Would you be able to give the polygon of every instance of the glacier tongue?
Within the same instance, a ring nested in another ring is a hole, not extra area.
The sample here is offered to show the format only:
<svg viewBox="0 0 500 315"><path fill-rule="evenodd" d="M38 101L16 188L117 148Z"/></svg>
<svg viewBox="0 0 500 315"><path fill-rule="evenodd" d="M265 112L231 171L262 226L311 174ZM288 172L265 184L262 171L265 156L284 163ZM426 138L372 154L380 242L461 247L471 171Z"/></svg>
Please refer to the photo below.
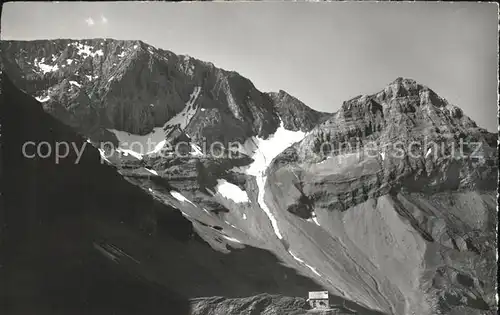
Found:
<svg viewBox="0 0 500 315"><path fill-rule="evenodd" d="M196 112L195 103L201 91L201 87L194 87L189 99L186 103L186 107L182 111L172 118L162 127L156 127L149 134L143 135L139 135L115 129L107 129L111 132L118 138L120 150L130 153L140 159L142 159L142 155L146 155L160 152L167 142L165 138L165 129L178 125L182 129L184 129L190 121ZM196 155L202 154L198 147L192 149L194 149Z"/></svg>
<svg viewBox="0 0 500 315"><path fill-rule="evenodd" d="M274 134L267 139L264 139L257 137L251 140L256 143L256 149L252 157L254 161L246 171L247 174L255 176L256 178L258 189L258 202L260 206L264 211L270 220L274 231L277 237L281 240L283 237L279 229L278 223L271 210L267 206L264 199L266 177L265 172L272 160L279 154L294 143L303 139L306 133L299 131L291 131L284 128L283 123L280 118L280 125Z"/></svg>
<svg viewBox="0 0 500 315"><path fill-rule="evenodd" d="M279 240L283 239L283 237L279 229L278 223L276 219L269 208L267 206L264 199L264 191L266 179L268 177L260 175L256 175L256 178L259 191L258 192L258 202L260 206L264 211L270 220L274 231Z"/></svg>

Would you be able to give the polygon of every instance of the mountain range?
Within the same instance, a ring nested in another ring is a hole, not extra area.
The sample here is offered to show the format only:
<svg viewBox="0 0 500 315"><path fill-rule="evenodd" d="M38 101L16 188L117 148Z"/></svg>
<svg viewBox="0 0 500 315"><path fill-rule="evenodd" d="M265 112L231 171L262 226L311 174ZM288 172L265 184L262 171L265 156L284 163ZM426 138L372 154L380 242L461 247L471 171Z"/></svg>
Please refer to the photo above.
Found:
<svg viewBox="0 0 500 315"><path fill-rule="evenodd" d="M1 252L2 297L6 302L5 314L68 314L108 314L113 311L123 314L308 314L312 312L305 300L308 291L327 289L343 314L495 314L496 238L497 136L480 127L459 108L424 85L407 78L397 78L375 94L359 96L344 102L336 113L317 112L285 91L263 93L239 73L219 69L210 63L157 48L140 41L58 39L29 41L2 41L2 194L4 198ZM71 142L64 158L53 149L46 157L22 155L27 141L32 141L32 150L45 140L51 149Z"/></svg>

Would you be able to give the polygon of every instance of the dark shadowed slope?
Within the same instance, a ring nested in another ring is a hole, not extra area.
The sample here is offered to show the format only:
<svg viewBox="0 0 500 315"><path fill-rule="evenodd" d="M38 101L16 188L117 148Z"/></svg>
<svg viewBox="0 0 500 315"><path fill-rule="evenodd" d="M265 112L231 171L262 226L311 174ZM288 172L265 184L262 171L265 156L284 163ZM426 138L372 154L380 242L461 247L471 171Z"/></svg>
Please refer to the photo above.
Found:
<svg viewBox="0 0 500 315"><path fill-rule="evenodd" d="M109 196L102 195L103 187L95 177L97 173L119 187L130 201L142 199L126 188L126 182L120 180L110 168L101 166L99 154L92 150L87 150L80 164L74 165L75 156L70 156L57 166L51 159L27 159L22 156L22 144L26 141L72 141L81 144L85 141L68 128L42 111L40 105L33 99L15 88L7 77L3 75L1 100L2 136L2 191L5 198L5 209L0 248L1 269L0 292L2 314L107 314L111 313L130 314L146 313L151 314L164 314L165 308L179 314L188 314L189 307L187 299L177 297L175 293L153 283L119 265L114 264L92 247L96 237L92 231L92 222L100 217L121 215L124 221L131 222L133 208L124 207L118 212L106 207L106 198L119 201L110 190ZM183 228L190 229L187 223Z"/></svg>

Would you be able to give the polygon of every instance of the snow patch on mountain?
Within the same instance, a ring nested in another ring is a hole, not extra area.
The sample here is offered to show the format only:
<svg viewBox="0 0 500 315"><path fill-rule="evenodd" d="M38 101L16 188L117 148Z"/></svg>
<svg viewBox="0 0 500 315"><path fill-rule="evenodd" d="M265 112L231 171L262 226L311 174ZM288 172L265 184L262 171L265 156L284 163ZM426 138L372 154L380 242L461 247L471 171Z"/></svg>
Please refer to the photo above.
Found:
<svg viewBox="0 0 500 315"><path fill-rule="evenodd" d="M309 219L306 220L309 222L315 223L317 226L321 226L318 220L316 213L313 210L312 215L313 216Z"/></svg>
<svg viewBox="0 0 500 315"><path fill-rule="evenodd" d="M321 274L313 267L309 265L303 260L301 259L296 255L293 252L289 251L288 252L295 260L309 268L310 270L318 276L321 276Z"/></svg>
<svg viewBox="0 0 500 315"><path fill-rule="evenodd" d="M191 143L191 147L193 151L192 155L195 156L202 156L204 155L202 151L201 152L201 148L198 145L194 144Z"/></svg>
<svg viewBox="0 0 500 315"><path fill-rule="evenodd" d="M46 58L42 58L39 62L37 57L36 59L35 57L34 62L35 67L38 67L43 73L43 74L56 71L59 69L58 65L54 65L52 66L44 63L45 59Z"/></svg>
<svg viewBox="0 0 500 315"><path fill-rule="evenodd" d="M182 215L187 218L191 218L191 216L181 210L180 210Z"/></svg>
<svg viewBox="0 0 500 315"><path fill-rule="evenodd" d="M109 163L111 163L107 158L106 154L104 150L100 148L98 148L98 150L101 156L101 159L107 161Z"/></svg>
<svg viewBox="0 0 500 315"><path fill-rule="evenodd" d="M431 153L432 151L432 148L429 148L425 156L426 159Z"/></svg>
<svg viewBox="0 0 500 315"><path fill-rule="evenodd" d="M154 170L150 170L152 169L145 168L146 170L147 171L154 175L158 176L158 173Z"/></svg>
<svg viewBox="0 0 500 315"><path fill-rule="evenodd" d="M196 86L190 96L189 100L187 101L184 109L171 119L164 125L164 129L170 128L178 125L180 129L184 129L189 123L195 114L196 110L195 103L201 91L201 86Z"/></svg>
<svg viewBox="0 0 500 315"><path fill-rule="evenodd" d="M81 84L77 83L79 82L74 81L70 81L68 82L72 85L78 86L76 87L81 87Z"/></svg>
<svg viewBox="0 0 500 315"><path fill-rule="evenodd" d="M248 144L245 144L245 151L250 149L255 152L251 158L255 160L246 171L247 174L255 176L258 188L258 202L260 206L264 211L270 220L275 233L279 239L284 239L279 229L278 223L271 211L267 206L264 199L266 176L264 175L267 168L275 157L294 143L303 139L305 133L301 131L291 131L284 128L283 123L280 118L280 125L274 134L267 139L256 137L250 140Z"/></svg>
<svg viewBox="0 0 500 315"><path fill-rule="evenodd" d="M240 229L234 225L227 221L224 221L224 222L233 228L241 231L241 229Z"/></svg>
<svg viewBox="0 0 500 315"><path fill-rule="evenodd" d="M174 198L183 203L187 202L188 203L196 207L196 205L180 193L172 190L170 193Z"/></svg>
<svg viewBox="0 0 500 315"><path fill-rule="evenodd" d="M39 96L41 97L35 97L37 101L42 102L40 103L47 102L50 98L50 96L46 95L48 96L43 97Z"/></svg>
<svg viewBox="0 0 500 315"><path fill-rule="evenodd" d="M235 238L230 237L225 235L222 236L227 240L237 243L242 244L242 242Z"/></svg>
<svg viewBox="0 0 500 315"><path fill-rule="evenodd" d="M165 132L162 127L158 127L153 129L151 133L144 135L139 135L133 134L123 131L112 129L107 129L111 132L116 136L119 142L119 149L131 151L141 155L149 154L158 152L162 149L166 142L165 137Z"/></svg>
<svg viewBox="0 0 500 315"><path fill-rule="evenodd" d="M103 56L104 54L102 50L101 49L94 51L93 52L93 47L88 45L82 44L78 42L73 43L71 44L78 49L77 54L81 56L83 55L85 57L91 56L92 57L99 56Z"/></svg>
<svg viewBox="0 0 500 315"><path fill-rule="evenodd" d="M218 179L217 181L218 183L216 187L217 192L227 199L230 199L237 203L244 203L249 202L249 199L246 191L242 190L241 188L234 184L230 183L223 179Z"/></svg>
<svg viewBox="0 0 500 315"><path fill-rule="evenodd" d="M164 139L162 140L156 144L153 150L146 153L146 154L150 154L157 153L161 151L165 145L167 141Z"/></svg>

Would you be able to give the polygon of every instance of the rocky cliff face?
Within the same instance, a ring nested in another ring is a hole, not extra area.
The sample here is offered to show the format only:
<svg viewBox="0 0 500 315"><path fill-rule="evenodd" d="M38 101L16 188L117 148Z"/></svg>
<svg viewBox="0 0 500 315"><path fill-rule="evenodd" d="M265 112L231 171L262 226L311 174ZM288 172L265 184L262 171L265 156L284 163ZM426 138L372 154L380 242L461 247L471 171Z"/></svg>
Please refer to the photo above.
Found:
<svg viewBox="0 0 500 315"><path fill-rule="evenodd" d="M393 188L403 187L409 190L436 192L448 189L456 190L465 188L494 189L495 185L497 152L496 147L496 136L479 127L457 107L440 98L430 89L411 80L399 78L377 94L357 97L344 103L340 110L305 136L303 140L277 157L271 169L290 163L316 163L324 168L330 163L340 163L342 159L346 160L345 166L351 171L357 170L357 176L363 176L363 182L356 186L352 182L342 198L347 200L336 205L338 199L329 197L330 205L335 208L347 209L365 198L387 193ZM357 197L352 201L350 195L354 190ZM343 188L337 187L333 191L343 192Z"/></svg>
<svg viewBox="0 0 500 315"><path fill-rule="evenodd" d="M284 127L288 130L308 132L309 131L332 115L331 113L319 112L308 107L299 100L282 90L277 93L269 93L269 95L273 101L283 122Z"/></svg>
<svg viewBox="0 0 500 315"><path fill-rule="evenodd" d="M207 138L207 142L243 140L254 135L265 137L274 131L279 123L269 96L256 90L251 82L236 73L216 68L212 64L186 56L178 56L171 52L155 48L140 41L121 41L106 39L78 40L61 39L55 40L21 41L2 41L3 60L14 75L17 86L25 85L27 92L42 101L46 111L96 141L113 139L106 129L114 129L140 135L144 135L163 125L178 114L183 115L178 122L195 139ZM183 112L188 103L193 107Z"/></svg>
<svg viewBox="0 0 500 315"><path fill-rule="evenodd" d="M333 304L342 304L362 314L494 314L496 309L495 292L496 205L495 194L498 158L495 148L497 136L479 127L458 108L414 80L399 78L378 93L347 100L336 113L328 114L312 110L285 92L262 94L247 79L207 63L153 48L139 41L87 40L3 42L2 57L16 84L38 98L48 116L26 94L12 93L7 104L33 104L37 111L16 113L13 106L1 118L11 122L29 117L29 129L15 123L3 128L24 136L10 139L8 152L18 152L23 139L74 139L80 145L87 142L90 152L81 166L67 162L63 169L43 160L26 160L18 155L8 161L14 165L5 175L15 196L33 195L43 201L8 199L7 214L17 206L24 210L9 218L13 236L23 240L18 250L40 246L47 259L58 255L59 240L47 231L73 230L77 243L69 243L82 252L68 254L71 258L54 270L71 270L73 260L90 255L110 264L119 275L123 269L186 298L205 297L187 302L195 314L272 313L309 312L301 299L256 295L264 292L299 297L320 287L331 291ZM121 145L124 141L144 141L144 135L152 139L186 139L186 155L150 153L142 156L131 150L108 156L102 148L93 148L109 138ZM202 150L202 138L206 142L238 140L244 144L240 156L214 155ZM42 216L39 244L34 238L22 239ZM21 271L10 261L11 283L15 283ZM28 284L19 286L15 294L44 281L34 277ZM64 211L81 197L89 202L77 204L73 212ZM35 268L37 277L46 272L48 263ZM14 255L17 243L11 243L7 257ZM34 178L38 179L29 189L24 186ZM67 277L52 270L55 279Z"/></svg>

